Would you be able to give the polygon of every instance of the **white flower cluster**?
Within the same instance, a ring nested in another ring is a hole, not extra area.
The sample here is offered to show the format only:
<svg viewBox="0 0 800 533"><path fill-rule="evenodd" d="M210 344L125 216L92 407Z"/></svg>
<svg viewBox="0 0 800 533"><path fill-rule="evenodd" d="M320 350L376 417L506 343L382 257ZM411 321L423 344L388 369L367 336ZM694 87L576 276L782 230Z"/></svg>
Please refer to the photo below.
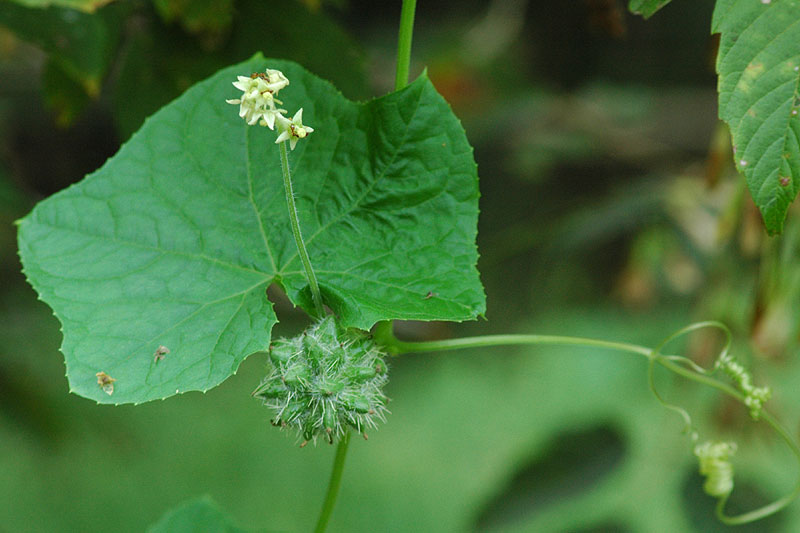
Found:
<svg viewBox="0 0 800 533"><path fill-rule="evenodd" d="M239 115L250 125L260 124L273 130L277 122L279 135L276 140L276 144L289 141L292 151L300 139L307 137L314 129L302 123L302 108L295 113L291 120L283 116L288 111L275 107L284 103L275 97L281 89L289 85L289 81L281 71L273 69L266 69L264 73L255 73L250 76L238 76L233 85L244 93L240 98L225 100L230 104L239 105Z"/></svg>
<svg viewBox="0 0 800 533"><path fill-rule="evenodd" d="M281 89L289 85L289 81L279 70L267 69L265 73L255 73L250 76L237 76L238 81L232 83L235 87L243 92L241 98L225 100L230 104L238 104L240 108L239 115L250 125L259 124L274 129L275 118L285 111L276 108L276 104L283 104L275 97Z"/></svg>

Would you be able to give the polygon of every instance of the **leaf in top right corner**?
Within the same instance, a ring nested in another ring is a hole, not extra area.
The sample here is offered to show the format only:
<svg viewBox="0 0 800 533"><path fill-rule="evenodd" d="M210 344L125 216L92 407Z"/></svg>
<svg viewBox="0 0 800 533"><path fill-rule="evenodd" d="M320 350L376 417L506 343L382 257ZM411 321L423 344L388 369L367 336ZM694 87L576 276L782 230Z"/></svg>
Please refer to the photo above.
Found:
<svg viewBox="0 0 800 533"><path fill-rule="evenodd" d="M800 176L800 99L797 88L800 80L800 0L717 0L711 31L722 34L717 62L720 118L728 124L731 131L736 167L745 177L748 188L763 217L768 233L773 234L781 233L789 205L797 195Z"/></svg>

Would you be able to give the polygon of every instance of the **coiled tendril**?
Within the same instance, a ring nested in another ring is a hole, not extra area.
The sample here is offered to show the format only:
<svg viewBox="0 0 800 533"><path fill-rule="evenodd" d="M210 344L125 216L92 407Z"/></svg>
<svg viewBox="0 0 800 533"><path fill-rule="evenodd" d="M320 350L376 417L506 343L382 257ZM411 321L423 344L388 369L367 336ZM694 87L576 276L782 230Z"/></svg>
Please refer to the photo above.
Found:
<svg viewBox="0 0 800 533"><path fill-rule="evenodd" d="M763 405L771 395L769 387L754 387L751 373L728 352L733 338L730 330L723 324L714 320L692 324L672 334L649 354L648 378L651 390L661 404L679 413L686 423L686 431L694 443L698 440L698 433L693 428L690 415L684 408L667 403L656 390L653 373L656 362L684 377L709 385L734 397L746 405L753 420L765 420L789 446L800 463L800 449L786 430L768 413L763 410ZM720 521L730 525L744 524L766 517L784 508L800 494L800 479L789 494L758 509L736 516L729 516L724 513L725 504L734 487L734 469L730 459L737 449L734 442L707 442L695 446L694 453L698 458L700 474L705 475L704 492L719 499L715 510ZM719 329L725 334L726 340L713 366L709 369L703 368L684 356L662 355L662 351L668 343L695 330L711 327ZM733 381L735 388L709 377L720 369Z"/></svg>
<svg viewBox="0 0 800 533"><path fill-rule="evenodd" d="M735 453L737 446L732 442L712 442L708 441L694 448L694 454L698 457L700 474L707 477L703 487L706 493L717 498L727 497L732 492L734 485L733 478L734 472L730 457Z"/></svg>

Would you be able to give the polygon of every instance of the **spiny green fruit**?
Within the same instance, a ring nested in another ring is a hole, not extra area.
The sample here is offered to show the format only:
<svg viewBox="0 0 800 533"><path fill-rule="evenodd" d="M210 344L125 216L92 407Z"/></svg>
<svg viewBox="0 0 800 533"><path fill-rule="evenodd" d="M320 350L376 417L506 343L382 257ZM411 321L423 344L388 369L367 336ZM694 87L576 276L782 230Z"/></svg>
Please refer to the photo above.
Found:
<svg viewBox="0 0 800 533"><path fill-rule="evenodd" d="M299 336L289 339L279 339L269 348L270 372L253 394L277 412L272 421L275 426L296 428L303 439L302 446L321 435L330 443L343 436L349 427L366 436L364 432L367 427L376 427L378 420L385 421L387 397L381 391L387 380L387 367L382 353L369 335L357 330L340 331L331 315L313 324Z"/></svg>

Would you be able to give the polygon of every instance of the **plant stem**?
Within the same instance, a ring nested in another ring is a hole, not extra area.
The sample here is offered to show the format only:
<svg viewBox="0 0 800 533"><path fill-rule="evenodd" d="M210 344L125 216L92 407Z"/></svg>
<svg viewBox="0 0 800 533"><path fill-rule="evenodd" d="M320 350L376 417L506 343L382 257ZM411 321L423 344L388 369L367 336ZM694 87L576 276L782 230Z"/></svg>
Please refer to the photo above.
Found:
<svg viewBox="0 0 800 533"><path fill-rule="evenodd" d="M336 502L341 482L350 436L350 432L346 432L338 443L332 472L323 506L315 529L315 533L323 533L327 526Z"/></svg>
<svg viewBox="0 0 800 533"><path fill-rule="evenodd" d="M415 14L416 0L403 0L402 4L400 24L398 39L395 90L399 90L405 87L408 83L410 62L413 27Z"/></svg>
<svg viewBox="0 0 800 533"><path fill-rule="evenodd" d="M290 217L291 226L299 256L300 256L310 288L314 304L317 317L320 318L325 316L321 295L318 283L310 261L308 253L300 230L299 220L294 198L287 151L286 146L286 142L281 142L279 146L285 193Z"/></svg>
<svg viewBox="0 0 800 533"><path fill-rule="evenodd" d="M453 350L457 349L509 345L562 345L585 346L613 349L648 356L652 352L651 348L625 343L613 342L584 338L565 336L537 335L493 335L421 342L406 342L393 338L387 338L383 331L379 340L391 354Z"/></svg>
<svg viewBox="0 0 800 533"><path fill-rule="evenodd" d="M610 349L641 355L649 359L653 359L666 368L686 378L715 388L743 402L744 396L734 388L709 376L691 371L671 361L669 356L664 356L649 348L634 344L568 336L534 335L492 335L420 342L407 342L396 339L388 326L375 329L374 336L376 341L384 347L389 354L396 355L404 353L443 351L459 349L511 345L556 345L581 346Z"/></svg>

